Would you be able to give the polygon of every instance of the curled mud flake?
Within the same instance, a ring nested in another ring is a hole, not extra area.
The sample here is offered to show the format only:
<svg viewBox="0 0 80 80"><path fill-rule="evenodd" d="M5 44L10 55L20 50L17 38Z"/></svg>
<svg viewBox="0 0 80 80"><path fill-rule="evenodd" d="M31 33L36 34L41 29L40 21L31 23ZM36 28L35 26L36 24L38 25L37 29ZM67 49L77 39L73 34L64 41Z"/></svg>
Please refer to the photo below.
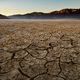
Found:
<svg viewBox="0 0 80 80"><path fill-rule="evenodd" d="M35 78L33 79L36 80L53 80L53 77L49 75L45 74L41 75L39 75Z"/></svg>
<svg viewBox="0 0 80 80"><path fill-rule="evenodd" d="M53 76L46 74L41 74L43 75L39 75L35 78L33 79L36 80L65 80L63 78L55 76Z"/></svg>
<svg viewBox="0 0 80 80"><path fill-rule="evenodd" d="M59 57L60 57L61 54L63 49L58 48L60 47L56 47L52 49L48 49L48 53L46 57L47 62L48 61L52 61Z"/></svg>
<svg viewBox="0 0 80 80"><path fill-rule="evenodd" d="M31 80L23 75L19 74L15 75L18 76L13 79L14 80Z"/></svg>
<svg viewBox="0 0 80 80"><path fill-rule="evenodd" d="M32 43L27 47L29 49L33 49L34 50L38 48L39 48L37 43Z"/></svg>
<svg viewBox="0 0 80 80"><path fill-rule="evenodd" d="M28 52L24 51L25 50L21 50L17 52L16 51L14 58L20 59L28 55Z"/></svg>
<svg viewBox="0 0 80 80"><path fill-rule="evenodd" d="M75 64L71 63L61 63L62 73L64 75L66 79L73 80L78 80L80 72L80 65ZM74 76L74 74L75 74L75 75Z"/></svg>
<svg viewBox="0 0 80 80"><path fill-rule="evenodd" d="M51 75L57 76L60 72L61 71L60 68L59 64L59 60L54 60L56 61L50 61L46 63L46 67L48 70L48 72L47 73Z"/></svg>
<svg viewBox="0 0 80 80"><path fill-rule="evenodd" d="M0 63L4 62L10 59L11 59L12 53L7 52L3 50L0 50Z"/></svg>
<svg viewBox="0 0 80 80"><path fill-rule="evenodd" d="M10 52L14 52L19 50L20 48L20 46L16 46L15 44L10 44L6 45L4 48L3 46L3 50Z"/></svg>
<svg viewBox="0 0 80 80"><path fill-rule="evenodd" d="M44 64L47 62L44 60L39 60L35 58L33 58L33 57L29 55L30 56L25 57L25 59L23 59L20 63L21 70L22 70L24 74L26 74L31 77L33 77L39 74L47 72L46 71L46 67L45 69Z"/></svg>
<svg viewBox="0 0 80 80"><path fill-rule="evenodd" d="M63 34L60 39L63 41L69 41L71 39L69 35Z"/></svg>
<svg viewBox="0 0 80 80"><path fill-rule="evenodd" d="M1 77L3 78L0 80L14 80L14 77L19 73L17 69L14 69L12 70L6 74L2 74L5 75ZM5 79L5 78L6 78L7 79Z"/></svg>
<svg viewBox="0 0 80 80"><path fill-rule="evenodd" d="M40 32L38 36L36 38L39 42L39 40L42 41L46 41L50 39L51 35L51 33L44 32Z"/></svg>
<svg viewBox="0 0 80 80"><path fill-rule="evenodd" d="M60 43L60 47L63 48L67 49L68 48L72 48L74 46L71 44L74 44L70 42L72 41L61 41Z"/></svg>
<svg viewBox="0 0 80 80"><path fill-rule="evenodd" d="M73 62L73 64L79 64L80 63L80 59L79 56L80 58L80 53L74 49L66 49L68 50L64 50L62 55L61 56L60 60L61 58L61 62Z"/></svg>
<svg viewBox="0 0 80 80"><path fill-rule="evenodd" d="M19 67L18 60L15 59L11 60L11 59L7 61L0 64L0 74L4 74L9 72L13 70L13 69L17 69Z"/></svg>
<svg viewBox="0 0 80 80"><path fill-rule="evenodd" d="M13 66L10 61L6 61L6 62L0 64L0 74L5 74L9 72L13 69Z"/></svg>
<svg viewBox="0 0 80 80"><path fill-rule="evenodd" d="M47 48L48 46L49 45L42 41L38 42L40 41L36 42L38 41L31 43L27 48L27 49L38 50L43 50Z"/></svg>
<svg viewBox="0 0 80 80"><path fill-rule="evenodd" d="M63 48L70 48L74 47L74 40L69 36L64 35L61 39L60 44L62 49Z"/></svg>
<svg viewBox="0 0 80 80"><path fill-rule="evenodd" d="M75 38L73 42L73 46L76 47L80 47L80 38Z"/></svg>
<svg viewBox="0 0 80 80"><path fill-rule="evenodd" d="M57 47L58 46L58 42L52 42L48 44L50 45L49 46L52 48Z"/></svg>
<svg viewBox="0 0 80 80"><path fill-rule="evenodd" d="M1 80L31 80L29 78L21 74L17 69L14 69L5 75L1 77L0 76Z"/></svg>
<svg viewBox="0 0 80 80"><path fill-rule="evenodd" d="M33 43L29 45L26 50L29 54L38 59L41 59L46 57L47 53L46 47L42 46L42 48L40 44L39 46L38 43Z"/></svg>
<svg viewBox="0 0 80 80"><path fill-rule="evenodd" d="M28 53L34 57L38 59L41 59L46 57L47 53L47 51L45 50L35 50L27 49Z"/></svg>
<svg viewBox="0 0 80 80"><path fill-rule="evenodd" d="M9 44L4 46L6 47L3 47L3 51L4 49L5 51L13 53L19 51L20 50L24 50L22 49L28 48L26 47L30 44L28 43L29 44L23 43L25 44L18 44L13 43Z"/></svg>
<svg viewBox="0 0 80 80"><path fill-rule="evenodd" d="M18 69L19 73L24 76L28 78L32 78L26 74L19 68Z"/></svg>

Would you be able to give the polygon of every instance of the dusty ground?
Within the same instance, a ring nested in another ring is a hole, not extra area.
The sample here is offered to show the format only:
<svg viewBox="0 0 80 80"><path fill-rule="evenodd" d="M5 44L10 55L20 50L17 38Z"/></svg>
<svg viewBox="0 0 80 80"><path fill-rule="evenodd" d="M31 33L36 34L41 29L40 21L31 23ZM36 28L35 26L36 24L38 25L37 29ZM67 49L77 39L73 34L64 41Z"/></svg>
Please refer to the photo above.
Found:
<svg viewBox="0 0 80 80"><path fill-rule="evenodd" d="M80 21L74 21L76 20L68 21L14 21L0 20L0 80L80 80Z"/></svg>

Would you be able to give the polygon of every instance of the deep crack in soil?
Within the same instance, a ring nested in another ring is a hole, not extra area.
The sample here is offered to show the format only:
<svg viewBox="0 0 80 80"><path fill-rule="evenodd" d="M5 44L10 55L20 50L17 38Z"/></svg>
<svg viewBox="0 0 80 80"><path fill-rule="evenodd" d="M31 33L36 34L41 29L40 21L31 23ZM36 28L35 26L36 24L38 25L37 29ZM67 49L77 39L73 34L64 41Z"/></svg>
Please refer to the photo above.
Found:
<svg viewBox="0 0 80 80"><path fill-rule="evenodd" d="M80 21L48 21L29 21L31 22L23 21L10 21L4 20L6 21L0 21L0 80L80 80Z"/></svg>

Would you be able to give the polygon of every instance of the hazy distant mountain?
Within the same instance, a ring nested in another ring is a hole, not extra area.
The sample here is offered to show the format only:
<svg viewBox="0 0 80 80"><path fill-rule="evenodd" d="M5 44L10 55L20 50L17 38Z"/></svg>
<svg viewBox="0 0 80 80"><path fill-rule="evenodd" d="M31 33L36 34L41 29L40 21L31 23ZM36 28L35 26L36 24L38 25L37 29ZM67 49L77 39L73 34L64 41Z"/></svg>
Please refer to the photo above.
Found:
<svg viewBox="0 0 80 80"><path fill-rule="evenodd" d="M49 13L37 12L30 13L22 15L18 14L20 15L15 15L9 16L9 18L16 19L49 19L62 18L76 18L80 19L80 9L63 9L59 11L53 11Z"/></svg>
<svg viewBox="0 0 80 80"><path fill-rule="evenodd" d="M7 19L9 18L5 16L1 14L0 14L0 19Z"/></svg>
<svg viewBox="0 0 80 80"><path fill-rule="evenodd" d="M59 11L54 11L50 13L54 14L80 14L80 9L63 9Z"/></svg>

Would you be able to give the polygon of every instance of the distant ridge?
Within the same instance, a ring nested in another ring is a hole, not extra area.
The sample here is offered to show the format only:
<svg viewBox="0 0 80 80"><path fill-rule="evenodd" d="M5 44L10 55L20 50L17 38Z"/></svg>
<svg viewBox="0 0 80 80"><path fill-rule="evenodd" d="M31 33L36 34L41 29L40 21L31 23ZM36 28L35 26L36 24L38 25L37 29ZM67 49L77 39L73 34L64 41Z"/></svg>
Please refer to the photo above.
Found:
<svg viewBox="0 0 80 80"><path fill-rule="evenodd" d="M75 18L80 19L80 9L71 9L65 8L67 9L63 9L58 11L53 11L49 13L37 12L28 13L23 15L18 14L16 15L8 16L8 18L15 19L50 19L63 18Z"/></svg>
<svg viewBox="0 0 80 80"><path fill-rule="evenodd" d="M59 11L54 11L50 13L52 14L80 14L80 9L63 9Z"/></svg>
<svg viewBox="0 0 80 80"><path fill-rule="evenodd" d="M0 15L0 19L9 19L9 18L1 14Z"/></svg>

